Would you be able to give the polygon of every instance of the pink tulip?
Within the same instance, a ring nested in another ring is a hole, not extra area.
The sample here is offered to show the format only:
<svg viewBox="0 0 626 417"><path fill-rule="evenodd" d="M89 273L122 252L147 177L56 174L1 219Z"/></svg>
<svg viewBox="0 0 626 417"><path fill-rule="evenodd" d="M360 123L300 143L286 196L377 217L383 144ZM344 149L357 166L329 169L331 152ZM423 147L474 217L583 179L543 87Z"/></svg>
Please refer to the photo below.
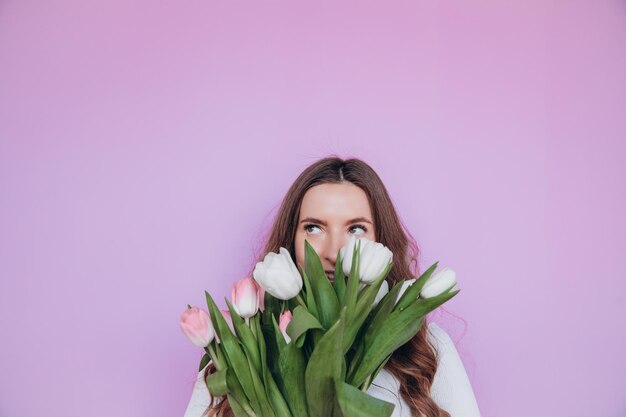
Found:
<svg viewBox="0 0 626 417"><path fill-rule="evenodd" d="M291 311L287 310L281 314L279 318L279 328L281 331L287 343L290 343L291 340L286 331L286 329L288 325L292 319L292 315Z"/></svg>
<svg viewBox="0 0 626 417"><path fill-rule="evenodd" d="M255 280L249 277L246 277L233 284L231 291L231 301L238 314L243 318L249 318L255 315L259 309L259 301L258 286L255 281Z"/></svg>
<svg viewBox="0 0 626 417"><path fill-rule="evenodd" d="M216 335L208 313L205 311L197 307L190 307L183 312L180 321L180 328L188 339L195 345L202 348L208 346Z"/></svg>

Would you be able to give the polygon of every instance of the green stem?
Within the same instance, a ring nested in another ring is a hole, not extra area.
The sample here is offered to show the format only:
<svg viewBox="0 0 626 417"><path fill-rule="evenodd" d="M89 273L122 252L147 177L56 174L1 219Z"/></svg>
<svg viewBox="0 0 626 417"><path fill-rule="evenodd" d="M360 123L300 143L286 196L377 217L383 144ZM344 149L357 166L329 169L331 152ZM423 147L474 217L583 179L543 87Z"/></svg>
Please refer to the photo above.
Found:
<svg viewBox="0 0 626 417"><path fill-rule="evenodd" d="M217 355L211 343L205 349L213 361L214 364L218 372L219 371L223 368L222 367L221 363L217 360Z"/></svg>

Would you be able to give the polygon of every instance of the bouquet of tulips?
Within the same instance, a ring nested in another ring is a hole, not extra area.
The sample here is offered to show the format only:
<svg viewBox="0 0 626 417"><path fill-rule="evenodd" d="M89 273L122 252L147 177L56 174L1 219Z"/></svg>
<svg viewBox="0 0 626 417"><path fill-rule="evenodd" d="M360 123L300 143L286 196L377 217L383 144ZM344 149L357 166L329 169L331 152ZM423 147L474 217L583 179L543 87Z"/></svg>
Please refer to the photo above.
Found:
<svg viewBox="0 0 626 417"><path fill-rule="evenodd" d="M347 245L340 249L332 281L328 277L317 254L306 240L304 269L296 267L288 250L281 247L278 253L270 253L254 267L253 278L244 278L233 286L231 301L225 300L229 310L219 310L209 293L205 292L209 312L190 305L181 318L181 328L193 343L206 350L199 367L201 371L211 360L217 370L207 376L206 382L212 396L226 396L236 417L389 417L395 406L367 394L368 387L396 349L410 340L419 330L427 314L457 294L455 272L447 268L434 274L437 261L418 278L400 281L390 289L385 279L392 266L393 253L382 244L353 236Z"/></svg>

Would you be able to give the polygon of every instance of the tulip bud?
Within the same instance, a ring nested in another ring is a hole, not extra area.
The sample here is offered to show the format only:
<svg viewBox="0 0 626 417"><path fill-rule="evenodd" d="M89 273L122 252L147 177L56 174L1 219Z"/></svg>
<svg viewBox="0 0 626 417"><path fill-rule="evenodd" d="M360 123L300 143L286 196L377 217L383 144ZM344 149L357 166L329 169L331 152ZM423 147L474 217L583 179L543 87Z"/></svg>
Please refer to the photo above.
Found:
<svg viewBox="0 0 626 417"><path fill-rule="evenodd" d="M259 308L259 302L258 287L256 283L252 278L246 277L233 284L231 291L231 302L237 313L243 318L249 318L255 315Z"/></svg>
<svg viewBox="0 0 626 417"><path fill-rule="evenodd" d="M433 275L431 275L422 288L420 295L421 298L430 298L441 294L456 284L456 272L446 267L439 272Z"/></svg>
<svg viewBox="0 0 626 417"><path fill-rule="evenodd" d="M270 252L265 256L263 261L257 263L253 272L253 276L257 283L273 296L282 300L288 300L294 298L301 290L303 283L302 278L287 248L281 247L278 253Z"/></svg>
<svg viewBox="0 0 626 417"><path fill-rule="evenodd" d="M203 348L209 345L215 336L215 333L209 314L205 311L197 307L190 307L183 312L180 321L180 328L188 339L196 346Z"/></svg>
<svg viewBox="0 0 626 417"><path fill-rule="evenodd" d="M343 270L345 275L349 275L351 270L353 253L355 245L360 241L360 247L359 278L362 283L368 284L372 284L384 271L393 258L393 253L385 246L381 243L372 241L363 237L358 239L354 236L351 236L349 243L340 249L340 254L342 261Z"/></svg>
<svg viewBox="0 0 626 417"><path fill-rule="evenodd" d="M290 343L291 340L286 331L286 329L288 325L292 319L292 315L291 311L287 310L281 314L279 318L279 328L281 331L287 343Z"/></svg>
<svg viewBox="0 0 626 417"><path fill-rule="evenodd" d="M389 291L389 285L387 281L383 281L381 285L373 303L372 308L376 307L378 304L384 297Z"/></svg>

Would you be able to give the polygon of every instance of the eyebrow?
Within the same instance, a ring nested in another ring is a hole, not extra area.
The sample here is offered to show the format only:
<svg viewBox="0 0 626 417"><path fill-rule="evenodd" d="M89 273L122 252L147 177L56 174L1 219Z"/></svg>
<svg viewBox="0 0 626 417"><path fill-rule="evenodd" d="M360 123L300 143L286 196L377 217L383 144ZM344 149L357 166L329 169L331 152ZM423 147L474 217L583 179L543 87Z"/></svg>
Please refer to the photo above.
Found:
<svg viewBox="0 0 626 417"><path fill-rule="evenodd" d="M307 217L300 221L300 223L308 222L320 224L324 226L328 226L326 222L319 219L313 218L311 217ZM365 217L357 217L346 222L346 225L352 223L363 222L371 224L373 223Z"/></svg>

